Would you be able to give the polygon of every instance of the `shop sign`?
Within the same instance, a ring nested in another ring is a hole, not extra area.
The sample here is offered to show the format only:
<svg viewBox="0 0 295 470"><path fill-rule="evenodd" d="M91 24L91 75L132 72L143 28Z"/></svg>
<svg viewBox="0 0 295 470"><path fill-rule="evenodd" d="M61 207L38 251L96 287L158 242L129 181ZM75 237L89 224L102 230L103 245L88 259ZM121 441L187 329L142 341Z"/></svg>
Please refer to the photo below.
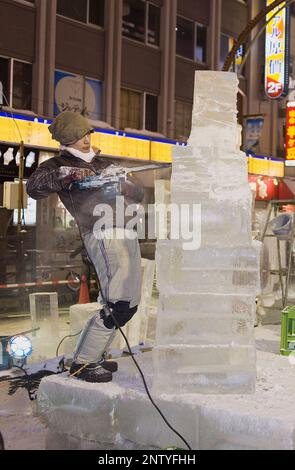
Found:
<svg viewBox="0 0 295 470"><path fill-rule="evenodd" d="M268 201L274 199L278 199L278 195L279 187L280 182L276 178L272 178L263 176L259 176L249 175L249 183L251 188L255 190L255 200L261 200Z"/></svg>
<svg viewBox="0 0 295 470"><path fill-rule="evenodd" d="M248 158L248 173L254 175L259 175L282 178L284 177L285 169L284 161L283 160L270 157L258 156L253 156L249 155Z"/></svg>
<svg viewBox="0 0 295 470"><path fill-rule="evenodd" d="M288 101L286 107L286 159L289 160L295 160L295 101Z"/></svg>
<svg viewBox="0 0 295 470"><path fill-rule="evenodd" d="M272 20L266 25L265 56L265 93L268 98L275 99L285 96L288 92L289 80L289 75L288 71L289 67L289 36L290 30L289 25L290 21L289 16L289 7L283 8L280 12L279 9L286 3L284 2L273 10L271 10L267 16L267 21L276 13ZM267 0L267 6L271 4L275 0Z"/></svg>
<svg viewBox="0 0 295 470"><path fill-rule="evenodd" d="M55 71L55 91L54 112L55 116L64 110L81 113L90 119L95 120L101 119L102 101L102 82L100 81L69 73L60 71Z"/></svg>
<svg viewBox="0 0 295 470"><path fill-rule="evenodd" d="M257 149L259 148L260 139L264 123L264 118L260 116L249 116L244 119L244 149L246 153L257 153Z"/></svg>

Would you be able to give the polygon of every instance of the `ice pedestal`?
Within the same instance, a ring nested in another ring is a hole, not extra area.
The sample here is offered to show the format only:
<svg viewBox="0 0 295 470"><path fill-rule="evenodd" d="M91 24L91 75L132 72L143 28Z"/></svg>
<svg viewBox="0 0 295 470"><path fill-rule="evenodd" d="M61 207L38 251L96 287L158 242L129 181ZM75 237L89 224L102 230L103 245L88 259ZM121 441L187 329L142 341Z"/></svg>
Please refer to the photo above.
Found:
<svg viewBox="0 0 295 470"><path fill-rule="evenodd" d="M191 135L187 147L176 147L173 151L173 159L171 183L171 210L168 240L159 239L157 243L157 283L160 294L154 358L154 369L153 392L158 393L198 393L250 393L254 391L256 372L255 362L254 329L255 295L260 291L259 264L260 243L253 244L251 233L251 215L252 199L248 181L246 155L239 150L238 140L239 130L237 122L237 102L238 80L234 73L196 71L195 88Z"/></svg>
<svg viewBox="0 0 295 470"><path fill-rule="evenodd" d="M170 423L188 442L194 450L235 449L255 449L260 450L295 449L295 416L293 392L294 388L294 367L287 358L279 355L280 332L278 326L271 329L267 326L255 329L258 336L257 365L258 376L256 389L254 394L207 395L195 393L191 394L183 394L180 388L172 395L152 396L154 400ZM130 358L118 358L119 370L113 376L113 381L105 384L93 384L84 382L74 378L68 378L67 374L53 375L42 380L38 392L38 408L44 422L48 425L47 449L143 449L164 448L170 445L185 448L185 444L168 428L159 414L155 411L146 394L141 379ZM153 368L152 353L144 353L136 356L150 388L154 373ZM167 379L164 375L162 383ZM239 377L239 385L243 377Z"/></svg>

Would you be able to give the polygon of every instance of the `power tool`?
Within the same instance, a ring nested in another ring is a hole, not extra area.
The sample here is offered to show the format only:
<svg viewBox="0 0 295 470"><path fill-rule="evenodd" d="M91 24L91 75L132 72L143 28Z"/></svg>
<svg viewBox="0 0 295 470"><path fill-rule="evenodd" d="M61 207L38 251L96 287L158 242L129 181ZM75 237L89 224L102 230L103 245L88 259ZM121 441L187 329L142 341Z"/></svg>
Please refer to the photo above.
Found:
<svg viewBox="0 0 295 470"><path fill-rule="evenodd" d="M95 176L90 176L86 177L83 181L74 183L73 186L81 190L84 190L100 188L106 185L111 185L115 183L122 183L126 181L128 176L136 172L140 172L150 170L154 170L171 167L171 164L167 163L168 164L153 164L141 166L133 167L125 167L113 165L108 166L107 168L101 171L97 172Z"/></svg>

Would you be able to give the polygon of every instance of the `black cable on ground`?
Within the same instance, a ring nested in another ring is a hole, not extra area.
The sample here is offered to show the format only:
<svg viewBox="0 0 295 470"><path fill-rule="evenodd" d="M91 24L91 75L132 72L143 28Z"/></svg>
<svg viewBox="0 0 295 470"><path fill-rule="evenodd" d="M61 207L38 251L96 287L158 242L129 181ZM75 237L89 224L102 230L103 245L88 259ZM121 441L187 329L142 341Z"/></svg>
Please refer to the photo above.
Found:
<svg viewBox="0 0 295 470"><path fill-rule="evenodd" d="M30 400L33 401L37 398L34 395L35 392L30 391L32 390L32 381L30 376L27 372L23 367L24 363L22 366L13 365L15 366L12 366L21 370L25 373L26 379L26 384L28 384L24 387L27 389L29 397ZM17 384L16 389L20 387L22 385ZM23 378L19 378L20 382L22 379ZM13 394L13 393L14 392L10 393Z"/></svg>
<svg viewBox="0 0 295 470"><path fill-rule="evenodd" d="M127 338L122 330L115 317L111 311L107 306L105 299L103 297L103 300L106 306L107 311L109 312L113 319L114 323L119 330L123 337L130 353L130 355L136 366L140 374L143 381L144 387L149 398L152 404L158 412L166 424L185 444L189 450L193 450L192 449L183 436L176 430L172 427L160 409L155 403L150 393L143 373L141 369L134 356ZM71 191L69 188L69 194L74 214L76 220L77 220L75 207L71 193ZM83 244L88 257L89 261L93 264L89 255L86 247L84 243ZM77 224L82 242L83 242L82 234L81 234L79 226ZM102 296L102 291L101 294Z"/></svg>

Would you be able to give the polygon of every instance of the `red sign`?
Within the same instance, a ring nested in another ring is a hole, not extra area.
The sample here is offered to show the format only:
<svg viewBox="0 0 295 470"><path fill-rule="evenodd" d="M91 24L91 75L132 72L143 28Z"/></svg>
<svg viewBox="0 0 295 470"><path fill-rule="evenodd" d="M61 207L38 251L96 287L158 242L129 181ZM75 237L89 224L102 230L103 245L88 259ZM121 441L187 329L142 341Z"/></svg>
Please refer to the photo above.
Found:
<svg viewBox="0 0 295 470"><path fill-rule="evenodd" d="M295 101L291 101L287 103L286 112L286 159L289 160L294 160L295 158Z"/></svg>
<svg viewBox="0 0 295 470"><path fill-rule="evenodd" d="M250 187L256 191L256 195L255 200L261 200L268 201L274 199L278 199L278 190L279 182L276 178L272 178L263 176L259 176L249 175L249 181Z"/></svg>

